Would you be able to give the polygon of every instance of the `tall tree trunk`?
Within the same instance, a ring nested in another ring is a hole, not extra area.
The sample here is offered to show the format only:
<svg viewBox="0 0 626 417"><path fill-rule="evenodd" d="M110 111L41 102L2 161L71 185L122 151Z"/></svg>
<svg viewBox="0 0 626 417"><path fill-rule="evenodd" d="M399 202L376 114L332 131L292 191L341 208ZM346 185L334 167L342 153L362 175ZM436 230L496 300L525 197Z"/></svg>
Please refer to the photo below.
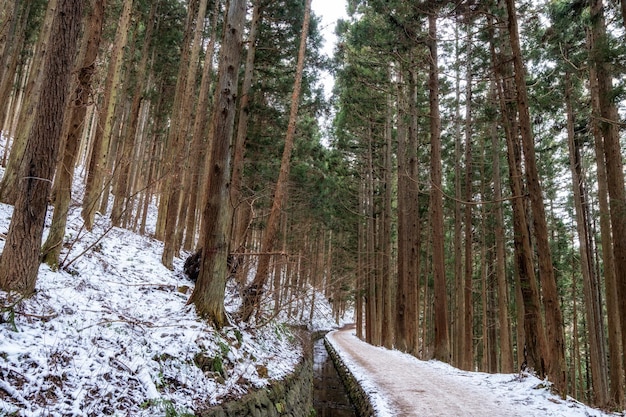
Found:
<svg viewBox="0 0 626 417"><path fill-rule="evenodd" d="M571 290L572 308L572 364L570 378L570 385L573 398L580 398L578 390L578 377L579 373L578 371L580 364L580 356L579 339L577 298L576 280L572 271L572 286Z"/></svg>
<svg viewBox="0 0 626 417"><path fill-rule="evenodd" d="M17 136L17 126L20 114L22 113L23 104L25 96L25 92L32 59L29 58L22 61L16 71L16 89L11 93L8 101L10 106L7 110L7 114L4 123L4 135L7 139L4 144L4 150L0 164L3 168L7 167L8 154L13 150L13 145ZM4 177L8 174L5 169ZM1 182L0 187L2 187Z"/></svg>
<svg viewBox="0 0 626 417"><path fill-rule="evenodd" d="M495 121L491 123L490 133L492 141L493 163L493 180L495 207L495 228L494 232L495 244L495 269L497 290L498 308L498 320L500 335L499 339L500 343L500 372L505 373L509 373L513 372L513 353L511 341L508 300L508 288L506 280L506 259L504 219L502 203L502 190L500 172L500 148L497 131L497 127ZM495 106L496 96L495 85L492 82L491 95Z"/></svg>
<svg viewBox="0 0 626 417"><path fill-rule="evenodd" d="M453 311L454 317L455 329L453 333L453 365L459 367L465 367L465 312L466 308L465 301L463 266L463 242L462 233L463 229L462 206L462 141L461 96L461 71L457 69L455 77L455 148L454 152L455 156L454 176L455 180L454 225L454 271L455 297L456 305ZM455 52L457 61L461 59L459 26L458 22L455 26Z"/></svg>
<svg viewBox="0 0 626 417"><path fill-rule="evenodd" d="M363 330L364 320L364 296L366 288L364 284L363 269L364 271L364 257L363 252L365 236L362 222L358 222L357 240L357 246L359 249L357 255L357 264L354 294L355 304L356 336L363 341L364 337ZM363 196L359 194L359 213L363 213Z"/></svg>
<svg viewBox="0 0 626 417"><path fill-rule="evenodd" d="M2 79L4 67L3 65L4 61L3 57L7 56L6 52L8 40L13 37L11 32L14 28L16 11L20 3L15 0L1 0L0 5L2 11L0 14L0 79Z"/></svg>
<svg viewBox="0 0 626 417"><path fill-rule="evenodd" d="M242 51L242 43L247 0L231 0L228 8L219 62L219 66L212 118L212 129L213 135L210 156L210 175L207 185L207 202L203 213L205 228L200 273L189 303L194 303L199 314L207 318L219 329L226 324L226 315L224 305L225 288L228 271L227 259L229 252L229 245L232 217L232 207L229 200L229 191L231 160L230 148L232 144L238 87L238 77Z"/></svg>
<svg viewBox="0 0 626 417"><path fill-rule="evenodd" d="M393 120L394 114L391 96L388 99L384 137L383 182L382 186L384 190L382 206L383 211L382 216L382 232L379 236L381 240L381 272L382 326L381 339L382 345L390 349L393 347L393 318L391 313L392 305L393 285L391 269L391 243L392 191L393 183L392 160L392 138Z"/></svg>
<svg viewBox="0 0 626 417"><path fill-rule="evenodd" d="M198 56L200 45L200 35L204 29L202 24L206 7L206 0L190 0L189 11L185 32L185 38L183 42L181 58L174 102L175 108L173 118L178 120L173 121L168 136L168 144L170 148L169 163L170 172L165 191L166 197L164 240L164 248L162 256L162 264L169 269L173 269L173 257L178 254L178 243L177 238L179 214L181 203L183 171L179 167L185 164L185 151L192 104L188 105L183 104L185 100L193 100L193 88L196 82L195 75L198 63ZM203 10L198 7L198 1L202 2ZM198 19L201 11L203 15L202 19ZM199 27L195 26L200 23Z"/></svg>
<svg viewBox="0 0 626 417"><path fill-rule="evenodd" d="M492 41L490 45L492 59L494 66L501 113L501 121L505 131L507 150L507 158L509 169L509 184L512 195L513 225L514 233L514 244L519 291L522 301L517 307L519 312L518 317L522 318L522 326L518 325L518 329L524 328L524 344L519 343L520 336L518 331L518 352L523 352L520 358L520 369L527 368L533 370L543 377L546 371L545 364L546 346L545 331L542 320L539 297L539 292L533 262L533 255L526 210L524 202L524 190L522 182L521 155L520 147L517 138L517 121L513 87L511 83L511 73L508 63L499 61L495 50L495 46ZM503 42L501 46L504 50L508 51L507 43ZM493 40L495 33L491 32ZM494 26L490 23L490 29Z"/></svg>
<svg viewBox="0 0 626 417"><path fill-rule="evenodd" d="M146 193L148 184L145 180L145 176L149 169L151 153L149 151L152 145L149 126L152 121L151 116L151 110L153 107L153 102L149 99L143 99L140 104L138 125L137 130L137 139L133 148L130 160L137 161L130 166L128 192L130 196L125 204L126 210L123 216L123 220L122 227L131 229L136 232L138 223L141 216L141 199L147 195ZM154 71L150 70L147 77L146 85L150 88L156 88L154 76ZM152 58L150 62L155 62ZM154 50L151 55L154 56Z"/></svg>
<svg viewBox="0 0 626 417"><path fill-rule="evenodd" d="M90 231L93 227L95 216L102 193L109 156L109 150L114 121L115 106L119 89L119 81L121 76L122 62L130 24L133 1L125 1L115 37L107 74L103 100L101 104L96 133L92 143L91 156L86 181L85 193L81 214L85 223L85 227Z"/></svg>
<svg viewBox="0 0 626 417"><path fill-rule="evenodd" d="M231 240L232 247L236 248L240 248L244 240L247 227L246 216L248 209L243 206L241 199L241 185L243 178L245 143L248 130L250 92L254 70L254 64L256 51L257 35L258 29L261 23L262 11L262 0L255 0L252 15L252 19L248 39L248 45L245 66L245 71L239 105L239 115L234 146L233 167L231 190L231 200L234 207L236 223Z"/></svg>
<svg viewBox="0 0 626 417"><path fill-rule="evenodd" d="M415 115L416 97L416 86L413 62L399 74L398 85L398 125L397 129L398 151L398 205L397 209L398 227L397 284L395 302L395 346L400 350L416 355L418 351L416 343L417 339L417 327L419 322L418 303L419 251L417 247L419 236L419 221L417 163L417 119ZM410 59L413 60L413 51L410 51Z"/></svg>
<svg viewBox="0 0 626 417"><path fill-rule="evenodd" d="M606 297L608 333L610 373L610 390L611 400L616 407L622 407L624 403L624 391L623 384L624 378L621 351L621 336L620 319L617 292L617 283L613 250L601 250ZM591 121L594 138L597 176L600 235L602 248L613 248L613 238L611 234L610 214L607 185L607 174L604 153L604 143L598 115L600 115L597 79L596 71L591 66L590 71L590 84L592 108L592 114L596 115Z"/></svg>
<svg viewBox="0 0 626 417"><path fill-rule="evenodd" d="M562 316L554 273L541 185L537 168L526 87L526 73L522 58L514 0L506 0L507 5L509 32L515 72L519 126L522 142L526 177L531 206L540 277L542 286L542 294L546 323L546 339L548 343L548 374L557 389L564 397L567 393L564 334Z"/></svg>
<svg viewBox="0 0 626 417"><path fill-rule="evenodd" d="M182 164L186 168L181 178L181 194L179 210L177 216L175 238L173 241L174 245L174 253L178 254L183 243L183 236L185 232L186 224L186 217L191 194L195 194L196 188L192 188L193 182L192 167L189 147L193 143L194 138L190 137L191 129L187 125L192 126L195 120L192 110L193 106L184 106L180 119L189 121L183 126L184 140L183 146L186 159ZM204 24L207 6L207 0L200 0L200 5L196 19L195 32L191 53L189 69L185 90L185 97L190 97L194 99L197 95L196 90L197 72L199 65L199 56L203 43ZM190 230L188 234L195 238L195 230ZM199 108L195 105L197 114Z"/></svg>
<svg viewBox="0 0 626 417"><path fill-rule="evenodd" d="M38 36L38 41L35 47L32 62L29 68L28 80L24 94L24 99L18 119L17 135L14 137L8 164L0 183L0 201L10 205L15 203L20 184L16 183L25 159L25 151L34 119L34 114L37 110L41 88L43 64L49 53L50 34L52 27L52 22L57 10L58 0L50 0L47 5L46 14Z"/></svg>
<svg viewBox="0 0 626 417"><path fill-rule="evenodd" d="M103 186L99 198L99 206L97 210L103 217L108 212L109 200L113 180L117 173L116 161L122 138L123 132L126 128L128 116L128 102L124 97L120 97L121 87L116 93L114 105L111 131L109 136L106 162L103 166L104 177L102 179ZM130 71L122 71L121 75L125 78L120 80L119 87L129 85ZM134 56L134 42L131 42L132 47L128 51L130 56ZM129 34L136 34L135 30L129 28Z"/></svg>
<svg viewBox="0 0 626 417"><path fill-rule="evenodd" d="M148 169L147 167L146 189L144 195L143 206L141 209L141 219L139 229L140 235L145 235L148 211L149 205L151 202L152 195L156 193L155 189L157 184L152 179L158 176L158 162L161 158L160 157L163 153L162 134L165 130L166 117L161 110L166 96L166 83L161 81L161 85L156 89L159 91L158 98L154 107L153 113L155 114L155 118L150 136L151 145L149 155L152 155L147 160Z"/></svg>
<svg viewBox="0 0 626 417"><path fill-rule="evenodd" d="M433 299L428 278L431 272L432 266L432 222L430 222L431 227L425 231L427 236L426 243L427 243L425 256L426 262L423 262L422 275L425 277L424 282L424 288L422 313L423 317L421 330L423 343L422 358L430 358L432 355L433 335Z"/></svg>
<svg viewBox="0 0 626 417"><path fill-rule="evenodd" d="M274 193L272 207L266 226L261 249L262 253L268 253L272 251L275 244L281 210L286 198L288 179L289 179L291 155L294 143L298 111L306 48L306 42L308 34L310 20L311 0L305 0L304 18L300 41L294 86L291 98L290 114L278 179ZM268 278L270 257L265 254L260 257L254 280L246 290L242 306L241 316L244 321L248 321L254 311L258 309L264 286Z"/></svg>
<svg viewBox="0 0 626 417"><path fill-rule="evenodd" d="M122 223L122 217L128 215L126 212L129 206L129 193L131 189L129 178L132 161L132 151L135 145L135 140L139 123L141 104L145 94L147 79L144 75L147 71L148 60L150 56L149 50L152 43L152 35L158 2L153 2L150 11L147 21L141 53L141 59L137 71L135 90L130 110L129 119L126 129L126 133L122 139L122 144L119 158L116 164L116 174L114 178L114 201L111 216L112 224L119 227Z"/></svg>
<svg viewBox="0 0 626 417"><path fill-rule="evenodd" d="M468 34L468 53L466 75L466 86L465 97L466 103L465 116L465 193L464 224L465 230L464 283L463 287L464 307L464 334L461 336L463 341L464 359L463 368L467 370L472 370L474 361L473 312L473 304L472 300L473 290L473 255L472 246L474 238L472 220L472 206L470 203L473 197L472 176L472 156L471 119L472 115L471 110L472 91L471 60L471 29Z"/></svg>
<svg viewBox="0 0 626 417"><path fill-rule="evenodd" d="M408 352L410 344L407 335L408 322L416 318L407 316L410 290L409 292L408 266L410 254L409 241L409 225L411 220L408 213L409 208L412 203L408 196L409 179L408 158L408 135L407 122L408 118L406 94L404 87L404 69L398 73L397 90L398 113L397 130L397 158L398 186L397 209L397 247L397 282L395 308L395 346L398 350Z"/></svg>
<svg viewBox="0 0 626 417"><path fill-rule="evenodd" d="M91 93L91 80L96 68L96 59L101 38L104 15L105 0L93 0L91 6L91 12L86 24L83 43L84 53L78 74L78 82L74 93L73 102L70 106L69 129L65 141L63 156L56 170L54 193L54 213L48 237L42 249L43 260L53 268L58 267L58 261L63 242L71 199L71 191L80 140L83 134L87 109Z"/></svg>
<svg viewBox="0 0 626 417"><path fill-rule="evenodd" d="M441 147L441 122L439 112L439 93L437 39L437 19L436 12L432 11L428 17L429 26L428 37L428 43L430 51L429 94L430 112L431 164L431 185L430 196L433 249L433 263L435 331L434 358L446 362L450 361L446 280L445 271L443 207L442 184Z"/></svg>
<svg viewBox="0 0 626 417"><path fill-rule="evenodd" d="M589 228L587 221L588 216L585 214L586 204L583 200L585 193L583 187L582 169L579 150L575 143L576 139L574 129L575 122L571 94L572 89L570 72L566 72L565 77L565 102L567 114L567 126L570 169L572 176L574 201L580 257L580 266L583 283L587 324L589 330L590 364L592 375L593 403L606 408L608 400L608 385L606 372L607 366L605 355L601 308L599 301L596 296L597 292L597 284L591 251L587 243L590 241Z"/></svg>
<svg viewBox="0 0 626 417"><path fill-rule="evenodd" d="M487 251L486 242L483 241L480 247L480 265L481 311L481 339L480 343L482 350L480 363L476 359L475 363L479 365L479 369L485 372L494 372L489 369L489 357L489 334L488 330L489 324L488 319L490 299L490 291L488 290L487 267ZM481 218L482 239L485 239L485 228L484 226L485 218L484 214ZM479 346L475 348L478 350Z"/></svg>
<svg viewBox="0 0 626 417"><path fill-rule="evenodd" d="M598 183L601 214L606 215L608 208L613 239L612 246L613 265L605 254L605 272L610 334L609 339L612 346L611 352L615 353L618 335L614 326L616 316L620 317L621 342L623 356L621 365L612 354L611 368L620 368L623 374L626 358L626 242L623 238L626 234L626 193L624 185L622 158L618 127L615 123L619 118L613 98L612 76L609 69L609 65L605 60L605 54L607 38L602 0L590 0L592 24L589 43L591 55L590 81L592 96L592 119L596 141L596 157L598 165ZM617 406L623 406L624 400L622 382L624 377L622 373L621 378L614 375L611 382L611 395ZM603 248L608 251L610 246L604 246L609 240L608 224L601 223L606 216L600 215ZM615 299L611 299L610 291L614 281L617 300L617 312L611 310L611 306ZM608 193L609 207L604 203L602 193L605 189ZM615 282L612 276L614 266ZM606 183L604 176L606 172Z"/></svg>
<svg viewBox="0 0 626 417"><path fill-rule="evenodd" d="M200 198L203 194L202 189L199 189L206 162L206 149L210 147L211 143L208 139L213 136L206 133L208 122L208 109L210 105L210 87L213 74L213 62L215 45L217 37L218 19L221 1L215 0L211 25L211 33L208 45L206 49L203 70L192 132L191 156L191 191L186 214L186 233L183 248L191 251L195 241L197 212L201 211L202 207L200 202L204 199Z"/></svg>
<svg viewBox="0 0 626 417"><path fill-rule="evenodd" d="M364 172L365 184L364 189L365 211L363 214L365 221L365 254L366 254L364 275L366 282L366 341L371 344L380 345L380 334L378 325L379 319L376 308L378 295L375 268L375 236L376 238L375 225L374 188L374 175L372 143L372 130L370 125L367 129L367 151L364 164Z"/></svg>
<svg viewBox="0 0 626 417"><path fill-rule="evenodd" d="M55 41L45 59L42 86L32 130L29 134L23 167L20 172L19 191L2 256L0 260L0 288L7 291L13 290L29 296L34 292L40 260L40 248L48 200L59 147L61 140L61 133L80 27L82 20L83 0L60 0L58 10L52 24L51 36Z"/></svg>
<svg viewBox="0 0 626 417"><path fill-rule="evenodd" d="M26 28L33 2L14 1L14 5L8 7L12 10L6 10L7 15L7 19L0 22L1 33L0 31L0 131L4 130L8 130L9 126L3 126L9 112L9 103L14 85L15 76L22 50L26 37Z"/></svg>
<svg viewBox="0 0 626 417"><path fill-rule="evenodd" d="M418 131L417 100L417 73L414 53L411 52L411 66L409 84L409 107L410 121L409 126L408 158L409 180L406 199L411 203L408 209L409 220L407 225L409 229L408 248L408 254L407 277L409 290L407 315L409 319L407 327L407 338L410 343L409 353L417 356L419 349L419 307L420 289L419 282L421 229L420 224L419 168L418 153L419 142Z"/></svg>

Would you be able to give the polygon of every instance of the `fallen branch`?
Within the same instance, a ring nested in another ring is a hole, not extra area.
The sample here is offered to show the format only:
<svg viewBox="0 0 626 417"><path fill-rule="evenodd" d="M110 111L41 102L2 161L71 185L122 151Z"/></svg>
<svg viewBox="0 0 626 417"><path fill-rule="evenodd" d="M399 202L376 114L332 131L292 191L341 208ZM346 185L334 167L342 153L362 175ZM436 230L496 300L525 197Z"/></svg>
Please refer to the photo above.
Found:
<svg viewBox="0 0 626 417"><path fill-rule="evenodd" d="M7 382L1 379L0 380L0 389L4 391L12 398L19 402L28 409L30 409L30 404L20 393L20 392Z"/></svg>
<svg viewBox="0 0 626 417"><path fill-rule="evenodd" d="M128 324L132 326L137 326L143 328L143 326L151 328L154 327L154 324L150 322L144 322L137 320L130 319L124 318L119 319L108 319L97 322L76 330L79 332L88 329L92 327L108 324L117 323L124 323Z"/></svg>
<svg viewBox="0 0 626 417"><path fill-rule="evenodd" d="M26 317L39 319L45 322L57 317L58 317L58 313L54 313L49 315L43 315L31 314L22 312L18 312L16 313L20 315Z"/></svg>

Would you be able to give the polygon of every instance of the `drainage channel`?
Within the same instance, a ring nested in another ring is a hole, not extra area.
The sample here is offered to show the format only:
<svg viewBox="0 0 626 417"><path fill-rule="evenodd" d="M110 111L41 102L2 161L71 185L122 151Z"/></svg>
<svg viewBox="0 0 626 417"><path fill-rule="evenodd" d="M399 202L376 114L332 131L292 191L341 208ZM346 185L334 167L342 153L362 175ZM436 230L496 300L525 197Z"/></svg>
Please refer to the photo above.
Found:
<svg viewBox="0 0 626 417"><path fill-rule="evenodd" d="M314 406L316 413L316 417L357 417L355 410L350 401L341 379L324 345L324 339L322 338L315 341L314 346Z"/></svg>

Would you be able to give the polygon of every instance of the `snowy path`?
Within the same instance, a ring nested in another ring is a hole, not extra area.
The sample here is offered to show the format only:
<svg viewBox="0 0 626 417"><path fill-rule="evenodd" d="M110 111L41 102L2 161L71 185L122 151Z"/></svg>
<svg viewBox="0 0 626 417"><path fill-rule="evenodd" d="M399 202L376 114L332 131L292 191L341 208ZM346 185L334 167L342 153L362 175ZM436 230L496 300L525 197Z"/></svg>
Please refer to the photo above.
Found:
<svg viewBox="0 0 626 417"><path fill-rule="evenodd" d="M547 389L536 389L541 382L532 376L521 380L514 375L492 375L474 372L464 372L442 363L434 361L421 361L409 355L370 345L357 338L353 327L329 333L326 337L370 397L380 416L582 416L589 415L600 416L605 414L572 400L564 401L558 397L551 395Z"/></svg>

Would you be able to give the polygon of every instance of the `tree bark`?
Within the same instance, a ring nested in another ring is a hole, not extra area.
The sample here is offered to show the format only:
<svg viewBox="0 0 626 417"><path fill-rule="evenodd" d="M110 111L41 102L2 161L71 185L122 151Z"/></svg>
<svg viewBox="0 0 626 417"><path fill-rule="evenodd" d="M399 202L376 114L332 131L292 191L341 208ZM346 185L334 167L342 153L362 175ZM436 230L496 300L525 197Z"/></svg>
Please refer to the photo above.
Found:
<svg viewBox="0 0 626 417"><path fill-rule="evenodd" d="M546 349L545 331L542 320L539 297L539 290L534 268L532 248L525 204L525 192L522 181L521 154L517 133L518 129L513 88L511 84L511 71L507 62L500 62L493 41L490 46L493 65L495 69L495 76L501 113L501 120L505 133L507 149L507 158L509 169L509 185L512 195L513 224L514 234L514 244L519 290L517 294L521 297L523 303L518 305L518 315L521 319L522 325L518 325L518 329L523 329L523 343L519 343L521 338L518 331L518 356L520 360L520 370L525 368L533 370L543 377L546 372L545 361ZM501 46L507 57L510 46L503 42ZM494 39L493 24L490 23L491 38Z"/></svg>
<svg viewBox="0 0 626 417"><path fill-rule="evenodd" d="M463 369L465 362L464 336L465 334L465 301L463 267L463 244L462 189L462 141L461 96L461 72L457 69L455 77L455 156L454 177L455 181L454 224L454 240L453 244L454 258L454 276L455 290L454 297L456 304L453 311L455 327L453 333L453 365ZM458 23L455 27L455 50L457 62L461 56L460 47L460 37Z"/></svg>
<svg viewBox="0 0 626 417"><path fill-rule="evenodd" d="M197 52L200 42L195 40L193 34L196 38L202 33L203 27L197 28L195 24L198 11L198 1L202 1L206 10L206 0L192 0L189 4L189 13L187 20L181 55L181 63L179 69L173 108L172 125L168 133L168 143L169 149L168 162L169 174L167 184L164 192L165 198L163 202L166 208L163 213L165 221L165 225L163 238L164 246L162 257L162 264L169 269L173 269L173 257L178 254L177 236L179 215L181 204L181 191L183 174L184 170L179 169L185 164L185 144L187 137L190 114L192 105L185 105L184 101L193 99L192 88L195 84L195 70L197 66Z"/></svg>
<svg viewBox="0 0 626 417"><path fill-rule="evenodd" d="M542 286L542 296L545 313L546 327L546 339L548 343L547 362L548 374L562 396L567 395L567 386L563 324L556 281L554 274L542 189L536 164L533 135L532 133L526 85L526 73L522 58L514 0L506 0L507 5L509 32L515 72L515 79L520 133L522 141L526 177L533 218L534 233L539 267L539 274Z"/></svg>
<svg viewBox="0 0 626 417"><path fill-rule="evenodd" d="M461 337L463 342L463 354L464 362L462 365L465 370L473 370L474 358L474 348L473 325L474 317L472 297L473 293L473 242L474 238L473 229L472 205L468 203L473 199L472 174L473 167L472 162L471 112L472 88L471 63L471 31L468 31L468 53L466 74L465 135L465 192L464 223L465 234L464 257L464 283L463 287L464 307L464 333ZM487 299L483 299L484 304Z"/></svg>
<svg viewBox="0 0 626 417"><path fill-rule="evenodd" d="M505 373L509 373L513 372L513 353L511 341L508 301L508 287L506 281L506 259L504 219L503 208L501 203L496 203L494 216L495 218L495 228L494 232L495 244L495 269L497 290L498 310L498 320L500 335L499 339L500 343L500 372ZM500 148L496 125L494 121L491 125L491 132L493 159L493 173L494 201L502 201L502 189L500 173ZM495 87L492 82L492 89L491 93L494 104L497 107Z"/></svg>
<svg viewBox="0 0 626 417"><path fill-rule="evenodd" d="M70 114L69 121L69 130L66 137L63 157L58 165L55 178L54 195L54 212L51 225L47 239L42 249L43 261L50 265L53 269L57 268L64 237L71 199L71 191L75 166L78 155L78 149L85 125L85 119L92 89L91 88L91 80L96 68L96 59L101 38L104 15L105 0L93 0L91 6L91 12L86 24L84 39L84 54L78 74L78 80L71 105L68 110Z"/></svg>
<svg viewBox="0 0 626 417"><path fill-rule="evenodd" d="M218 31L218 19L221 0L215 0L211 25L211 33L208 45L206 49L203 70L198 98L197 107L192 131L191 158L191 191L187 209L185 229L186 233L183 248L190 251L193 247L196 240L197 214L201 212L204 192L200 185L206 163L206 149L210 147L212 134L207 134L208 114L211 103L210 86L214 74L213 67L214 52Z"/></svg>
<svg viewBox="0 0 626 417"><path fill-rule="evenodd" d="M623 384L624 378L621 351L621 334L619 308L617 293L617 283L613 250L601 250L606 297L609 352L610 391L611 401L617 407L622 407L624 403L624 391ZM598 118L592 116L592 128L594 136L597 176L600 235L602 248L613 248L613 238L611 234L610 213L608 198L606 166L604 156L604 144ZM599 98L597 92L597 77L593 66L590 70L590 84L592 108L592 115L600 115Z"/></svg>
<svg viewBox="0 0 626 417"><path fill-rule="evenodd" d="M572 182L580 258L580 268L583 281L583 292L585 300L585 308L590 348L589 357L592 377L593 403L601 407L606 407L608 399L608 385L606 373L607 366L604 345L604 338L602 322L601 306L596 296L598 292L593 259L588 243L590 239L586 211L586 202L582 200L585 194L579 148L575 145L574 116L571 94L572 89L571 80L571 75L568 71L565 75L565 101L567 116L567 125L570 171L572 175Z"/></svg>
<svg viewBox="0 0 626 417"><path fill-rule="evenodd" d="M406 99L404 69L398 73L397 88L398 116L397 127L397 164L398 186L397 209L397 236L397 282L395 308L395 347L401 351L408 352L412 344L409 339L408 330L408 322L415 320L415 316L408 316L410 297L409 265L410 253L409 239L410 239L409 225L411 221L409 214L409 208L416 203L410 200L408 188L410 183L408 163L409 159L408 146L408 131L407 124L410 116L408 112Z"/></svg>
<svg viewBox="0 0 626 417"><path fill-rule="evenodd" d="M383 189L382 216L382 227L379 236L381 243L381 273L380 280L381 284L382 312L382 326L381 339L382 345L389 349L393 348L393 333L394 327L392 314L392 305L393 283L391 271L391 266L392 256L391 251L392 191L393 179L392 156L392 137L393 119L394 115L392 99L389 94L388 100L384 136L383 178L382 185Z"/></svg>
<svg viewBox="0 0 626 417"><path fill-rule="evenodd" d="M257 35L258 29L261 23L262 13L262 0L255 0L253 8L252 17L248 39L248 45L245 65L245 69L241 95L239 105L239 116L237 124L236 137L234 146L233 167L231 190L230 198L234 208L235 214L235 225L231 239L231 245L235 248L241 248L246 236L247 222L245 221L247 209L243 207L241 199L241 185L243 178L245 143L248 130L250 92L254 70L254 64L256 51Z"/></svg>
<svg viewBox="0 0 626 417"><path fill-rule="evenodd" d="M49 44L52 21L57 10L58 0L50 0L47 5L45 18L39 33L28 75L24 98L18 120L17 134L14 139L8 163L0 184L0 201L9 204L14 204L16 200L19 186L17 179L21 172L28 139L32 126L41 88L42 72L44 61L49 53Z"/></svg>
<svg viewBox="0 0 626 417"><path fill-rule="evenodd" d="M276 184L271 211L267 222L261 248L261 252L271 252L275 244L281 211L286 198L288 179L289 179L291 155L294 143L302 80L306 48L306 42L309 29L311 5L311 0L305 0L304 16L299 48L294 87L291 98L290 114L278 179ZM242 306L241 317L244 321L248 321L255 310L258 310L264 286L268 278L270 258L266 256L261 256L258 265L254 280L246 290Z"/></svg>
<svg viewBox="0 0 626 417"><path fill-rule="evenodd" d="M408 261L407 270L408 300L407 317L411 318L407 324L407 338L410 344L409 353L417 356L420 347L419 334L419 310L420 288L419 284L421 229L420 222L419 169L418 150L419 144L417 106L417 73L414 53L411 53L412 68L410 72L409 89L409 105L410 121L409 126L408 158L409 180L406 199L411 203L408 209L408 225L409 230L408 247Z"/></svg>
<svg viewBox="0 0 626 417"><path fill-rule="evenodd" d="M195 139L189 133L193 133L188 126L194 125L195 121L193 114L194 101L197 94L196 90L197 72L199 65L199 56L201 48L204 43L203 39L204 27L207 5L207 0L200 0L200 3L196 19L195 30L191 53L189 69L184 95L184 97L192 98L191 105L184 106L180 116L183 121L188 121L181 126L184 140L183 146L184 150L183 152L187 159L178 166L185 166L185 171L181 177L180 193L181 193L179 210L177 216L174 244L174 254L178 255L183 243L183 236L186 231L186 224L189 203L192 194L196 194L197 188L192 188L193 178L193 168L190 162L192 159L190 146ZM195 237L195 230L191 230L187 232L191 237ZM199 113L199 108L196 104L195 109L196 113Z"/></svg>
<svg viewBox="0 0 626 417"><path fill-rule="evenodd" d="M95 137L92 142L92 149L86 183L81 215L85 223L85 227L90 231L93 227L95 216L102 193L109 156L109 147L113 128L116 100L119 88L119 80L121 76L122 60L126 44L133 2L129 0L124 2L124 6L116 33L106 78L104 96L100 109Z"/></svg>
<svg viewBox="0 0 626 417"><path fill-rule="evenodd" d="M9 126L3 126L8 113L10 98L13 90L16 72L26 37L26 27L32 6L32 2L28 2L14 1L14 5L9 8L12 10L6 10L6 20L0 21L0 26L3 30L0 34L0 130L7 130Z"/></svg>
<svg viewBox="0 0 626 417"><path fill-rule="evenodd" d="M51 33L54 40L46 57L42 82L42 90L38 101L36 114L26 147L25 158L19 177L19 191L2 256L0 260L0 288L7 291L17 291L27 296L34 292L39 265L40 247L49 195L56 162L72 70L82 16L83 0L60 0L59 8L53 21Z"/></svg>
<svg viewBox="0 0 626 417"><path fill-rule="evenodd" d="M374 176L371 126L368 125L366 138L367 142L367 151L363 167L364 171L363 178L365 178L363 190L364 210L363 215L365 223L365 262L364 273L366 292L366 341L371 344L380 345L379 319L379 315L377 311L377 299L379 295L377 288L375 268L375 235L374 182Z"/></svg>
<svg viewBox="0 0 626 417"><path fill-rule="evenodd" d="M143 75L147 73L149 52L152 41L152 33L154 28L155 18L158 2L153 2L150 11L147 21L141 53L141 60L137 69L137 81L131 106L125 134L122 139L122 144L116 164L113 188L114 200L111 215L112 224L119 227L122 223L123 217L128 215L130 186L129 178L132 161L132 153L137 135L137 130L139 123L141 103L145 95L145 90L148 78Z"/></svg>
<svg viewBox="0 0 626 417"><path fill-rule="evenodd" d="M188 303L194 303L199 314L206 318L219 328L223 327L227 320L224 305L225 286L228 273L227 259L229 252L229 246L232 217L232 207L230 203L229 196L231 154L230 149L232 144L238 87L238 77L242 51L242 43L246 10L246 0L231 0L227 13L224 33L220 54L218 76L212 118L212 130L213 134L209 170L210 175L207 185L207 202L203 213L205 228L203 239L202 262L197 282Z"/></svg>
<svg viewBox="0 0 626 417"><path fill-rule="evenodd" d="M209 111L212 105L210 91L210 87L214 76L213 65L213 60L215 53L215 44L217 40L217 19L219 15L221 0L215 0L211 22L211 33L208 45L205 52L204 63L198 96L198 103L191 136L191 192L189 198L185 228L186 232L183 248L190 251L196 241L196 234L199 222L196 220L200 218L206 200L204 192L206 188L202 179L205 175L207 149L211 148L213 139L212 133L206 131L209 123Z"/></svg>
<svg viewBox="0 0 626 417"><path fill-rule="evenodd" d="M431 178L430 203L432 230L433 250L434 309L435 317L434 327L435 331L434 358L444 362L450 362L446 279L445 270L444 235L442 181L441 148L441 123L439 111L439 93L437 39L437 17L434 11L428 15L429 28L428 35L428 42L430 53L429 92L430 114L431 164Z"/></svg>
<svg viewBox="0 0 626 417"><path fill-rule="evenodd" d="M609 308L615 299L608 293L615 282L618 312L609 310L609 323L610 329L609 338L613 351L611 367L621 369L622 374L621 378L614 375L611 382L611 396L617 407L624 404L623 386L620 382L624 380L624 366L626 359L626 241L623 237L626 236L626 191L624 185L622 157L618 128L615 123L619 118L613 98L612 75L603 53L607 39L602 0L590 0L592 24L589 43L591 55L590 72L590 82L592 94L592 120L596 141L596 158L598 165L598 183L600 204L604 204L602 192L606 190L608 194L609 207L601 207L601 214L606 214L608 209L612 232L608 233L608 225L602 223L606 216L600 216L603 248L608 251L611 246L604 246L609 240L609 236L613 235L612 248L613 265L605 254L605 270L607 301ZM621 342L623 355L621 364L614 357L618 335L614 326L616 316L620 317ZM615 281L612 274L614 265Z"/></svg>

